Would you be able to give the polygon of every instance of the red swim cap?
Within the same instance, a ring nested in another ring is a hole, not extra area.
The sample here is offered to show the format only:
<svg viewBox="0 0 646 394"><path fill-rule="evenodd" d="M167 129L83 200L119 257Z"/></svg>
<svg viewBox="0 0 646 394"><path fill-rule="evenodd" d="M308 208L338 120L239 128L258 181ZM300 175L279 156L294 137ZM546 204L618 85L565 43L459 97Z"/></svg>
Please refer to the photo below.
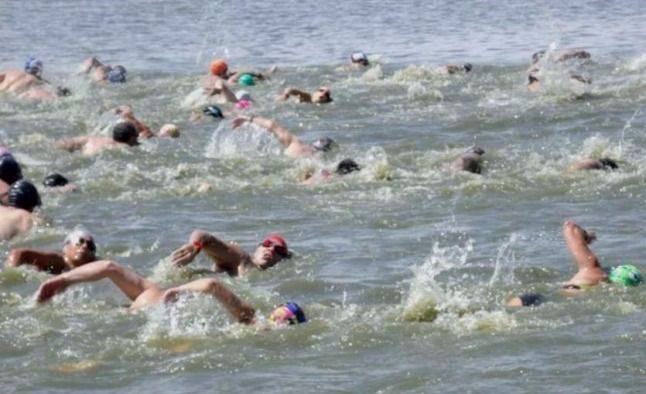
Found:
<svg viewBox="0 0 646 394"><path fill-rule="evenodd" d="M228 65L227 64L224 60L220 59L216 59L211 62L210 67L210 72L214 75L219 76L223 76L225 75L228 69Z"/></svg>
<svg viewBox="0 0 646 394"><path fill-rule="evenodd" d="M287 244L285 240L281 235L275 234L270 234L262 241L262 246L266 247L270 247L273 245L275 249L280 255L287 256L289 255Z"/></svg>

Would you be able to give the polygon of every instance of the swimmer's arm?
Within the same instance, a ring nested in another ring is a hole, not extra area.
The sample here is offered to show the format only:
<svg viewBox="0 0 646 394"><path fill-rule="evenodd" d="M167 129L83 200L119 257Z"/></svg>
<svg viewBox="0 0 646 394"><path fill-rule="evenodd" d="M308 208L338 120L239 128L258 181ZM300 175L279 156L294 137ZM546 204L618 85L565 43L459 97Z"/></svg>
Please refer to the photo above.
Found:
<svg viewBox="0 0 646 394"><path fill-rule="evenodd" d="M563 234L568 248L575 262L580 270L590 268L596 268L600 266L597 257L591 250L588 245L594 241L596 237L593 233L589 233L572 221L568 220L564 223L563 230Z"/></svg>
<svg viewBox="0 0 646 394"><path fill-rule="evenodd" d="M57 141L53 144L56 148L66 150L71 152L82 149L89 139L86 135L81 137L78 137L69 139L65 139Z"/></svg>
<svg viewBox="0 0 646 394"><path fill-rule="evenodd" d="M52 252L45 252L29 249L18 248L11 251L5 265L8 267L17 267L21 265L31 265L42 271L47 271L53 274L59 274L67 268L64 258L60 253Z"/></svg>
<svg viewBox="0 0 646 394"><path fill-rule="evenodd" d="M297 96L299 102L306 102L311 103L311 96L309 93L293 88L287 88L277 99L281 101L286 101L289 97L293 96Z"/></svg>
<svg viewBox="0 0 646 394"><path fill-rule="evenodd" d="M201 230L194 230L189 238L189 242L172 253L171 260L174 265L182 266L190 263L197 256L201 248L216 264L216 265L232 261L242 261L248 255L236 245L228 243L205 231Z"/></svg>
<svg viewBox="0 0 646 394"><path fill-rule="evenodd" d="M240 117L234 120L234 128L238 127L238 126L246 121L257 125L265 129L276 136L281 144L284 148L288 148L291 144L296 143L300 143L296 137L285 128L272 119L256 116L250 117ZM242 122L235 122L239 120L237 119L242 119Z"/></svg>

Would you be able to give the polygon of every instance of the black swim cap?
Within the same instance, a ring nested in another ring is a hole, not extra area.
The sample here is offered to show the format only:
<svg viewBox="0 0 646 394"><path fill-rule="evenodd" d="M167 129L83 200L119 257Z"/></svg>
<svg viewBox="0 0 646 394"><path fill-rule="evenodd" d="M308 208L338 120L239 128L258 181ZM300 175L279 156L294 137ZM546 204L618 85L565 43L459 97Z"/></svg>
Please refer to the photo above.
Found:
<svg viewBox="0 0 646 394"><path fill-rule="evenodd" d="M0 180L1 180L10 185L19 180L23 178L21 168L19 164L11 154L7 153L0 157Z"/></svg>
<svg viewBox="0 0 646 394"><path fill-rule="evenodd" d="M544 302L545 302L545 297L538 293L525 293L519 296L519 297L522 303L522 306L537 306Z"/></svg>
<svg viewBox="0 0 646 394"><path fill-rule="evenodd" d="M113 136L113 140L119 142L123 143L130 144L132 140L138 136L138 133L135 126L129 122L120 122L115 125L112 132Z"/></svg>
<svg viewBox="0 0 646 394"><path fill-rule="evenodd" d="M609 158L603 158L599 159L599 161L602 165L604 168L617 169L619 168L616 162L613 160Z"/></svg>
<svg viewBox="0 0 646 394"><path fill-rule="evenodd" d="M70 182L65 177L60 174L56 173L53 173L44 178L43 183L44 186L49 187L55 187L64 186L68 184Z"/></svg>
<svg viewBox="0 0 646 394"><path fill-rule="evenodd" d="M320 151L327 152L331 150L335 144L335 143L332 139L327 137L323 137L313 142L311 145L316 151Z"/></svg>
<svg viewBox="0 0 646 394"><path fill-rule="evenodd" d="M469 72L471 71L473 66L472 65L471 63L466 63L463 65L465 72Z"/></svg>
<svg viewBox="0 0 646 394"><path fill-rule="evenodd" d="M25 180L19 180L12 185L8 193L8 202L10 206L26 210L30 212L37 206L41 206L41 202L39 194L35 186L31 183Z"/></svg>
<svg viewBox="0 0 646 394"><path fill-rule="evenodd" d="M214 105L212 105L206 107L202 110L204 114L212 117L218 119L224 118L224 116L221 110L218 106Z"/></svg>
<svg viewBox="0 0 646 394"><path fill-rule="evenodd" d="M340 175L345 175L355 171L358 171L362 168L353 160L348 158L340 162L337 166L336 173Z"/></svg>

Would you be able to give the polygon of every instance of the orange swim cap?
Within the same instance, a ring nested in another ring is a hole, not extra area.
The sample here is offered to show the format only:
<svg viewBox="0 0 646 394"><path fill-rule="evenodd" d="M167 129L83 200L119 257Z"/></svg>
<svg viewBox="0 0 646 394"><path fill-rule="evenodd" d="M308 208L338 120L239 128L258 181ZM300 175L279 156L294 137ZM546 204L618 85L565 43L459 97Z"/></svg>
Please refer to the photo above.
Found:
<svg viewBox="0 0 646 394"><path fill-rule="evenodd" d="M220 59L216 59L211 62L210 66L210 70L212 74L218 76L222 76L227 72L228 66L227 64L224 60Z"/></svg>

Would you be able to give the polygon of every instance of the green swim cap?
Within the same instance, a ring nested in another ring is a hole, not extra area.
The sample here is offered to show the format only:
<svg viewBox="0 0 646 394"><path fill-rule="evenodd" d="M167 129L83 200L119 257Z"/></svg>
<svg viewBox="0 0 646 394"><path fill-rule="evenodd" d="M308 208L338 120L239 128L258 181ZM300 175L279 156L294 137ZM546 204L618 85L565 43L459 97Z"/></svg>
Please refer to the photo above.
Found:
<svg viewBox="0 0 646 394"><path fill-rule="evenodd" d="M238 80L239 84L243 86L251 86L255 85L254 79L252 75L248 74L244 74L240 76Z"/></svg>
<svg viewBox="0 0 646 394"><path fill-rule="evenodd" d="M642 277L641 273L638 268L633 265L625 264L612 268L609 277L610 282L627 286L635 286L639 285L642 281Z"/></svg>

